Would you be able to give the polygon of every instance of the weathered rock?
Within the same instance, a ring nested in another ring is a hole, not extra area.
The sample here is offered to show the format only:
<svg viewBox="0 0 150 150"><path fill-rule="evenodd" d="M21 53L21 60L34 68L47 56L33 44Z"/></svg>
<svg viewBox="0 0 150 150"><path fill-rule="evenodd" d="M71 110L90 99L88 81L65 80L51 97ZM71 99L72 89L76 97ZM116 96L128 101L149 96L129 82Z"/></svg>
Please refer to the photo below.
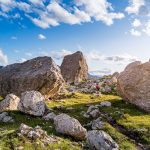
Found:
<svg viewBox="0 0 150 150"><path fill-rule="evenodd" d="M111 107L111 102L107 101L104 101L100 103L100 106L105 107Z"/></svg>
<svg viewBox="0 0 150 150"><path fill-rule="evenodd" d="M71 83L78 83L88 78L88 67L85 59L82 53L82 52L77 51L79 52L76 52L76 53L69 55L65 56L63 62L61 66L61 71L64 78L66 82Z"/></svg>
<svg viewBox="0 0 150 150"><path fill-rule="evenodd" d="M80 140L84 140L86 136L87 131L86 130L86 129L82 127L82 126L78 120L69 116L65 114L61 114L57 116L54 119L55 128L58 133L69 135L75 138L76 139Z"/></svg>
<svg viewBox="0 0 150 150"><path fill-rule="evenodd" d="M100 114L100 113L99 109L94 109L96 110L92 110L89 114L92 118L97 118Z"/></svg>
<svg viewBox="0 0 150 150"><path fill-rule="evenodd" d="M0 122L8 123L9 122L14 122L14 119L10 116L9 115L7 112L4 112L0 114Z"/></svg>
<svg viewBox="0 0 150 150"><path fill-rule="evenodd" d="M103 129L105 124L101 119L102 118L98 118L92 122L92 129L95 130L99 130Z"/></svg>
<svg viewBox="0 0 150 150"><path fill-rule="evenodd" d="M98 109L98 107L93 105L89 106L89 107L87 111L87 115L88 114L92 111L96 109Z"/></svg>
<svg viewBox="0 0 150 150"><path fill-rule="evenodd" d="M25 92L21 94L21 98L19 103L18 108L20 111L31 115L38 116L43 116L45 111L46 106L44 100L45 100L43 96L42 96L40 92L36 91L29 91Z"/></svg>
<svg viewBox="0 0 150 150"><path fill-rule="evenodd" d="M46 114L48 115L43 116L43 119L47 121L50 120L54 120L54 119L56 116L56 114L52 112L50 113Z"/></svg>
<svg viewBox="0 0 150 150"><path fill-rule="evenodd" d="M89 106L89 107L87 111L85 115L84 113L84 116L92 116L90 117L95 118L99 116L100 114L99 108L96 106L93 105Z"/></svg>
<svg viewBox="0 0 150 150"><path fill-rule="evenodd" d="M0 112L10 110L17 110L18 104L20 100L20 98L13 94L8 94L4 100L0 102Z"/></svg>
<svg viewBox="0 0 150 150"><path fill-rule="evenodd" d="M93 131L89 131L87 134L87 141L89 146L91 150L118 150L119 148L119 147L115 141L106 133L104 131L92 130Z"/></svg>
<svg viewBox="0 0 150 150"><path fill-rule="evenodd" d="M39 126L37 126L34 128L30 127L24 124L21 124L19 128L17 133L19 137L20 136L24 136L25 137L33 140L36 141L37 139L41 141L43 144L48 145L52 143L56 142L56 138L52 137L47 135L46 131L42 130L43 129Z"/></svg>
<svg viewBox="0 0 150 150"><path fill-rule="evenodd" d="M20 63L9 65L0 69L0 95L4 97L8 94L13 93L18 96L20 96L22 92L30 91L33 90L41 92L45 97L46 98L52 97L58 93L62 87L64 83L60 70L58 67L50 57L39 57L27 61L23 63Z"/></svg>
<svg viewBox="0 0 150 150"><path fill-rule="evenodd" d="M138 61L139 62L135 62L128 65L122 73L121 72L118 78L117 87L117 88L119 95L123 97L123 99L131 103L148 112L150 112L150 79L149 81L150 73L150 62L149 62L142 64L142 63Z"/></svg>

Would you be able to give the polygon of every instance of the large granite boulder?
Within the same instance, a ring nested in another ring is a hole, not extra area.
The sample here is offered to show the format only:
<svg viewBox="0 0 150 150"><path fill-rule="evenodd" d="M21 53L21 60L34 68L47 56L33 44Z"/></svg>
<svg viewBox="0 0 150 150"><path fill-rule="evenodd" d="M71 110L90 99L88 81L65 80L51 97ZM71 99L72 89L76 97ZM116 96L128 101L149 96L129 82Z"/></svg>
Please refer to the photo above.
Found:
<svg viewBox="0 0 150 150"><path fill-rule="evenodd" d="M83 128L79 121L76 119L71 117L66 114L61 114L57 116L54 119L55 128L57 132L62 134L69 135L73 137L78 140L84 140L86 136L87 131L85 130L87 129Z"/></svg>
<svg viewBox="0 0 150 150"><path fill-rule="evenodd" d="M137 61L136 62L129 64L122 73L121 72L118 78L117 87L117 89L119 94L126 100L131 103L148 112L150 112L150 62L147 62L143 64L141 62Z"/></svg>
<svg viewBox="0 0 150 150"><path fill-rule="evenodd" d="M19 104L18 103L18 108L20 111L25 113L28 114L36 116L43 116L45 112L46 106L44 100L45 100L43 96L42 96L40 92L36 91L29 91L25 92L21 94L21 98Z"/></svg>
<svg viewBox="0 0 150 150"><path fill-rule="evenodd" d="M86 60L83 55L82 52L79 51L75 53L70 55L65 56L62 63L61 67L61 71L64 78L67 83L78 83L88 78L88 67L86 61Z"/></svg>
<svg viewBox="0 0 150 150"><path fill-rule="evenodd" d="M52 97L58 93L62 87L64 82L59 68L54 62L51 57L38 57L27 61L23 63L18 63L6 66L1 69L0 70L0 95L4 97L8 94L13 93L18 96L20 96L22 92L33 90L41 92L46 98Z"/></svg>
<svg viewBox="0 0 150 150"><path fill-rule="evenodd" d="M17 110L18 104L20 102L20 98L13 94L8 94L4 100L0 102L0 112L4 111L13 110Z"/></svg>
<svg viewBox="0 0 150 150"><path fill-rule="evenodd" d="M99 130L91 130L93 131L88 131L87 136L87 142L91 150L118 150L119 148L118 144L109 136L111 135L109 135L103 131Z"/></svg>

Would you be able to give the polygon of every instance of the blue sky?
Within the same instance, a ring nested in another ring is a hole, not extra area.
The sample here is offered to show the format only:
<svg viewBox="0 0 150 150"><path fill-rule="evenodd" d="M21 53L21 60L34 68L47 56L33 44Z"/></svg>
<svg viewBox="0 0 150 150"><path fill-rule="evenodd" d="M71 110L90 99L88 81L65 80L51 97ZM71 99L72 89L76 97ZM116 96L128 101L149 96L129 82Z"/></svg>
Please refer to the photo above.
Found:
<svg viewBox="0 0 150 150"><path fill-rule="evenodd" d="M5 65L17 62L21 62L34 57L47 55L52 57L59 66L62 60L65 55L70 54L78 50L83 51L89 66L89 70L95 73L111 73L115 71L122 71L127 64L135 60L148 61L150 54L150 5L149 0L74 0L70 1L66 0L0 0L0 64Z"/></svg>

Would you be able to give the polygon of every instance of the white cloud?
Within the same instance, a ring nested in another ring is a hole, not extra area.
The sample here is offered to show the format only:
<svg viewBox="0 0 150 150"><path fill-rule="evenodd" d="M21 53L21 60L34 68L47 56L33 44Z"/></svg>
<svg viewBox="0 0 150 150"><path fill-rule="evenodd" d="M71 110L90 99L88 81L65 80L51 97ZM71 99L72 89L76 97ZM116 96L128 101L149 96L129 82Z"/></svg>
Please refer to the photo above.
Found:
<svg viewBox="0 0 150 150"><path fill-rule="evenodd" d="M64 3L60 0L53 0L49 2L50 1L42 0L28 0L28 2L24 2L13 0L0 0L0 7L2 11L0 15L6 18L8 14L12 19L14 15L10 15L9 11L13 12L14 7L15 8L20 9L24 14L27 17L36 25L44 29L50 28L52 26L56 26L61 24L59 23L64 23L73 25L76 24L81 24L86 22L101 21L105 23L106 25L110 25L113 24L115 19L120 19L124 18L124 14L122 13L118 13L114 11L110 3L106 0L75 0L72 2L73 6L70 6ZM17 14L18 19L22 14L21 12L19 17Z"/></svg>
<svg viewBox="0 0 150 150"><path fill-rule="evenodd" d="M141 32L137 30L133 29L130 30L131 35L138 37L141 36Z"/></svg>
<svg viewBox="0 0 150 150"><path fill-rule="evenodd" d="M59 60L63 58L63 57L67 55L72 54L72 51L68 51L68 50L63 49L60 51L52 51L50 54L51 57L52 55L52 58Z"/></svg>
<svg viewBox="0 0 150 150"><path fill-rule="evenodd" d="M16 62L22 63L28 60L25 58L22 58Z"/></svg>
<svg viewBox="0 0 150 150"><path fill-rule="evenodd" d="M32 53L28 52L26 52L25 55L31 57L32 55Z"/></svg>
<svg viewBox="0 0 150 150"><path fill-rule="evenodd" d="M7 54L6 56L0 48L0 63L3 65L7 65L8 63L8 59Z"/></svg>
<svg viewBox="0 0 150 150"><path fill-rule="evenodd" d="M144 29L143 30L144 33L146 33L146 35L150 36L150 19L146 24Z"/></svg>
<svg viewBox="0 0 150 150"><path fill-rule="evenodd" d="M132 23L132 26L136 28L141 26L142 25L140 20L139 19L135 19Z"/></svg>
<svg viewBox="0 0 150 150"><path fill-rule="evenodd" d="M122 62L132 62L137 60L137 57L129 55L130 54L122 54L118 55L108 56L101 54L97 51L93 51L89 52L86 56L88 59L89 60L100 61L117 62L115 63Z"/></svg>
<svg viewBox="0 0 150 150"><path fill-rule="evenodd" d="M44 6L43 1L44 0L27 0L30 2L35 5L39 5Z"/></svg>
<svg viewBox="0 0 150 150"><path fill-rule="evenodd" d="M129 0L129 5L125 10L130 14L138 14L140 10L141 7L145 5L145 0Z"/></svg>
<svg viewBox="0 0 150 150"><path fill-rule="evenodd" d="M15 36L12 36L11 38L12 40L16 40L19 39Z"/></svg>
<svg viewBox="0 0 150 150"><path fill-rule="evenodd" d="M107 0L75 0L75 2L78 7L82 7L84 12L86 13L91 17L95 19L97 21L101 21L108 25L114 24L113 23L114 19L120 19L124 18L124 14L122 13L109 12L109 10L113 10L112 5L111 7L111 3L107 2Z"/></svg>
<svg viewBox="0 0 150 150"><path fill-rule="evenodd" d="M46 38L43 34L39 34L38 37L39 40L45 40Z"/></svg>

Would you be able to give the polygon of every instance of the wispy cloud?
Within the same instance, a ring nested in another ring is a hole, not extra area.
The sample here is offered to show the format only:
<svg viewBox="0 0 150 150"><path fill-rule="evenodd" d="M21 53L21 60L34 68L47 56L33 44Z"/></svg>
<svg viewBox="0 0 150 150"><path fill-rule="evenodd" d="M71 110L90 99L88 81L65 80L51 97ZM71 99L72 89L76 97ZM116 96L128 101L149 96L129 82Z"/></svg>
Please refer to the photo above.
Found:
<svg viewBox="0 0 150 150"><path fill-rule="evenodd" d="M47 37L42 34L39 34L38 37L39 40L45 40L46 38Z"/></svg>
<svg viewBox="0 0 150 150"><path fill-rule="evenodd" d="M7 65L8 63L8 59L7 55L3 53L2 49L0 49L0 61L1 65Z"/></svg>

